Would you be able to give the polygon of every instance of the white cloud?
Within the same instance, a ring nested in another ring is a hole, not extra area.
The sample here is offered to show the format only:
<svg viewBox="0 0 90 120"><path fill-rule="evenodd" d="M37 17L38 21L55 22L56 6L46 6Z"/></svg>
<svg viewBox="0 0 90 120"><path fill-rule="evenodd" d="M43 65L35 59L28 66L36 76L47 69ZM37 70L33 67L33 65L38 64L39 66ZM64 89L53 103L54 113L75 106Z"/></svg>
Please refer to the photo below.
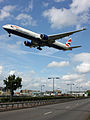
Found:
<svg viewBox="0 0 90 120"><path fill-rule="evenodd" d="M64 0L53 0L56 2L62 2L66 0Z"/></svg>
<svg viewBox="0 0 90 120"><path fill-rule="evenodd" d="M58 52L58 50L53 48L50 48L48 51L48 47L44 47L42 51L39 51L39 54L46 55L44 54L48 55L52 55L57 52Z"/></svg>
<svg viewBox="0 0 90 120"><path fill-rule="evenodd" d="M76 71L82 73L86 73L90 72L90 64L88 63L83 63L81 64L76 67Z"/></svg>
<svg viewBox="0 0 90 120"><path fill-rule="evenodd" d="M9 74L11 75L15 74L16 71L15 70L11 70Z"/></svg>
<svg viewBox="0 0 90 120"><path fill-rule="evenodd" d="M22 89L35 89L33 90L38 89L42 88L40 87L42 82L44 79L44 78L41 79L40 77L36 77L36 72L33 70L32 70L25 72L20 72L15 70L11 70L9 73L9 74L12 73L12 74L15 73L15 75L21 77L22 79Z"/></svg>
<svg viewBox="0 0 90 120"><path fill-rule="evenodd" d="M82 77L82 80L85 76L86 75L76 74L69 74L62 76L61 80L62 79L63 80L74 80L81 79Z"/></svg>
<svg viewBox="0 0 90 120"><path fill-rule="evenodd" d="M69 65L69 62L68 61L64 61L58 62L52 61L54 62L49 63L47 67L64 67Z"/></svg>
<svg viewBox="0 0 90 120"><path fill-rule="evenodd" d="M3 41L8 41L10 39L7 34L2 34L4 35L0 35L0 40L3 40L1 41L0 41L0 45L2 42ZM0 46L1 48L1 45Z"/></svg>
<svg viewBox="0 0 90 120"><path fill-rule="evenodd" d="M82 53L74 55L72 60L76 62L77 60L77 62L81 62L82 63L76 66L76 71L80 73L85 73L83 74L90 72L90 53Z"/></svg>
<svg viewBox="0 0 90 120"><path fill-rule="evenodd" d="M80 83L84 81L84 79L82 78L78 78L80 79L75 80L75 83L79 84Z"/></svg>
<svg viewBox="0 0 90 120"><path fill-rule="evenodd" d="M71 11L68 10L64 8L65 9L58 9L54 7L51 8L51 9L44 11L43 15L48 18L50 23L51 23L51 27L54 28L58 28L58 29L63 27L70 26L76 24L76 21L77 17L72 14Z"/></svg>
<svg viewBox="0 0 90 120"><path fill-rule="evenodd" d="M85 82L81 83L81 86L85 88L86 87L90 88L90 81Z"/></svg>
<svg viewBox="0 0 90 120"><path fill-rule="evenodd" d="M21 41L17 41L17 42L12 44L12 43L9 42L12 41L12 38L9 38L8 35L4 34L6 35L1 35L0 38L1 42L0 43L0 48L8 51L12 53L19 54L28 54L30 52L22 50L21 47L23 44L23 42ZM14 35L14 37L15 37L15 36Z"/></svg>
<svg viewBox="0 0 90 120"><path fill-rule="evenodd" d="M2 72L3 66L0 66L0 75Z"/></svg>
<svg viewBox="0 0 90 120"><path fill-rule="evenodd" d="M79 53L81 54L77 54L73 56L73 61L77 61L81 62L90 63L90 53Z"/></svg>
<svg viewBox="0 0 90 120"><path fill-rule="evenodd" d="M52 28L56 28L59 29L63 27L72 26L76 26L76 27L80 26L84 23L85 23L89 22L89 18L90 16L89 12L90 6L90 2L87 1L89 0L82 0L82 2L81 4L81 0L73 0L69 7L70 7L69 9L63 8L58 9L54 7L53 7L50 9L43 12L43 16L48 18L48 19L50 23ZM58 1L60 0L56 0Z"/></svg>
<svg viewBox="0 0 90 120"><path fill-rule="evenodd" d="M35 83L31 85L34 87L39 87L41 85L39 83Z"/></svg>
<svg viewBox="0 0 90 120"><path fill-rule="evenodd" d="M28 9L32 10L33 8L33 0L31 0L29 3Z"/></svg>
<svg viewBox="0 0 90 120"><path fill-rule="evenodd" d="M0 3L4 1L5 0L0 0Z"/></svg>
<svg viewBox="0 0 90 120"><path fill-rule="evenodd" d="M15 43L13 44L6 44L4 45L5 49L6 49L11 52L17 54L27 54L28 52L21 49L21 45L22 43L23 42L19 41L18 42L17 41L15 45Z"/></svg>
<svg viewBox="0 0 90 120"><path fill-rule="evenodd" d="M0 10L0 21L4 20L5 19L10 17L11 15L12 17L11 13L15 8L15 6L9 5L5 6Z"/></svg>
<svg viewBox="0 0 90 120"><path fill-rule="evenodd" d="M24 11L29 12L31 10L32 12L33 8L33 0L30 0L27 7L26 7Z"/></svg>
<svg viewBox="0 0 90 120"><path fill-rule="evenodd" d="M27 14L22 13L20 14L16 17L16 20L20 21L20 24L24 25L22 26L26 26L30 25L35 26L36 25L36 21L32 18L33 17Z"/></svg>
<svg viewBox="0 0 90 120"><path fill-rule="evenodd" d="M89 12L90 5L90 1L88 0L82 0L82 2L79 0L73 0L72 4L70 6L73 13L78 14L83 14L83 12L86 13L84 12Z"/></svg>
<svg viewBox="0 0 90 120"><path fill-rule="evenodd" d="M47 2L43 2L43 6L46 7L48 7L49 3Z"/></svg>
<svg viewBox="0 0 90 120"><path fill-rule="evenodd" d="M36 74L35 73L35 72L36 71L32 70L28 72L32 75Z"/></svg>

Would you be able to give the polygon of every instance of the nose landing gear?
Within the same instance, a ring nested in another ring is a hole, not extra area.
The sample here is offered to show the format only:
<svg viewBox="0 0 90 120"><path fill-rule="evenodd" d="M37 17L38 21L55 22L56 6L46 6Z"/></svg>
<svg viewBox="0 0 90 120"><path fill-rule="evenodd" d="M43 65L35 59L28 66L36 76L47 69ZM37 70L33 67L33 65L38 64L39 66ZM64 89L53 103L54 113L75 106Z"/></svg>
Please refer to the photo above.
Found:
<svg viewBox="0 0 90 120"><path fill-rule="evenodd" d="M11 37L11 34L9 32L9 37Z"/></svg>

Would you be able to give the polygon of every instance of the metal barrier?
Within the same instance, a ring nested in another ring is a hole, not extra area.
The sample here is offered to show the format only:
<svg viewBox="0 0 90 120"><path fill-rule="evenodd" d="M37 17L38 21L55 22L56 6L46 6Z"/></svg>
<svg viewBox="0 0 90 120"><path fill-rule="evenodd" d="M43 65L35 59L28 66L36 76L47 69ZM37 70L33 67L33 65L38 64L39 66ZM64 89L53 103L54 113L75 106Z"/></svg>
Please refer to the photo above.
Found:
<svg viewBox="0 0 90 120"><path fill-rule="evenodd" d="M4 111L16 109L27 108L39 106L44 105L57 103L55 101L51 100L43 100L41 101L37 101L25 102L21 102L7 103L0 103L0 111Z"/></svg>
<svg viewBox="0 0 90 120"><path fill-rule="evenodd" d="M26 102L18 102L4 103L0 103L0 112L11 110L19 109L28 108L39 106L46 105L59 103L66 102L74 100L77 100L77 98L70 98L68 99L60 99L46 100L41 100Z"/></svg>

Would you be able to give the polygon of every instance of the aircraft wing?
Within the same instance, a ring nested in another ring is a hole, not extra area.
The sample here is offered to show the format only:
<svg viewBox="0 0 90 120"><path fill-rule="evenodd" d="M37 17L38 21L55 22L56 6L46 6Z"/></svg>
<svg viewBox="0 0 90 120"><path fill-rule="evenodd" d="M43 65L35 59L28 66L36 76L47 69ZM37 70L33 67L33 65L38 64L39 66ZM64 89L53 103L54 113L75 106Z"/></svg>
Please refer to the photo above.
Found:
<svg viewBox="0 0 90 120"><path fill-rule="evenodd" d="M79 30L68 32L62 33L54 35L49 35L48 38L49 40L54 41L54 40L63 38L73 34L77 32L79 32L87 29L84 28Z"/></svg>

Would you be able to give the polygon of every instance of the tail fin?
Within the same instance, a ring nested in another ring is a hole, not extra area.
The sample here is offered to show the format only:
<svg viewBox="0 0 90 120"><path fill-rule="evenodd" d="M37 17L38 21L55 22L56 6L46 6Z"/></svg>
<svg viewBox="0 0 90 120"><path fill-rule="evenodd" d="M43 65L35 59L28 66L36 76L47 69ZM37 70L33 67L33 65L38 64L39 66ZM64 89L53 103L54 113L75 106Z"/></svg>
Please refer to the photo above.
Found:
<svg viewBox="0 0 90 120"><path fill-rule="evenodd" d="M70 47L72 39L71 37L65 44L67 47Z"/></svg>

